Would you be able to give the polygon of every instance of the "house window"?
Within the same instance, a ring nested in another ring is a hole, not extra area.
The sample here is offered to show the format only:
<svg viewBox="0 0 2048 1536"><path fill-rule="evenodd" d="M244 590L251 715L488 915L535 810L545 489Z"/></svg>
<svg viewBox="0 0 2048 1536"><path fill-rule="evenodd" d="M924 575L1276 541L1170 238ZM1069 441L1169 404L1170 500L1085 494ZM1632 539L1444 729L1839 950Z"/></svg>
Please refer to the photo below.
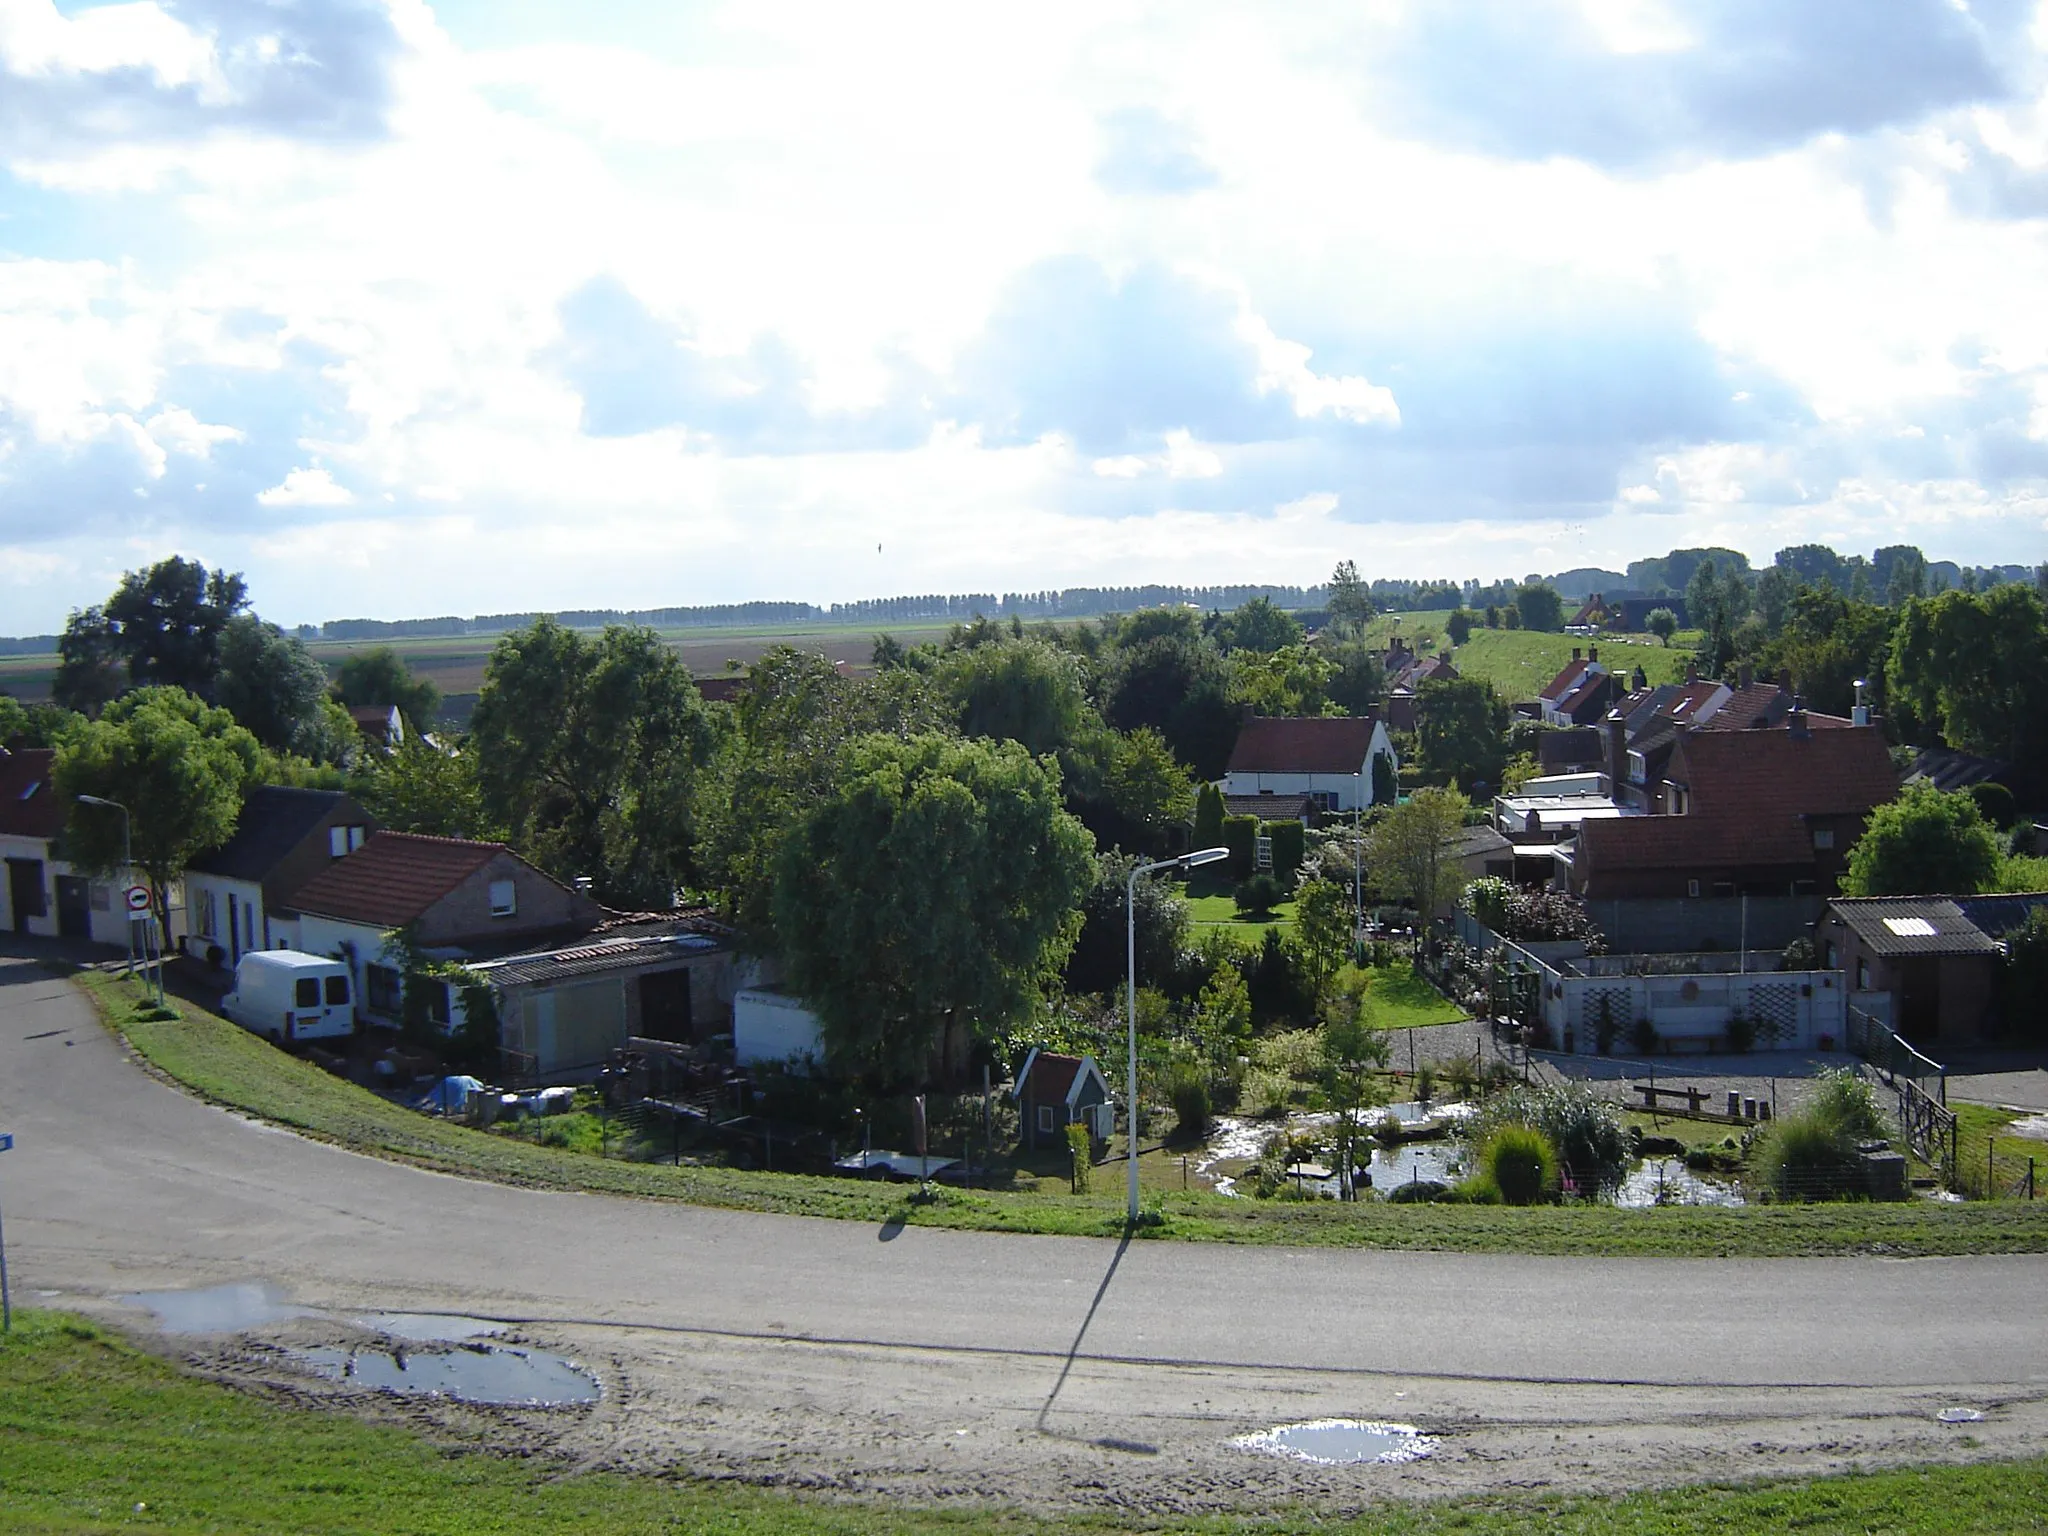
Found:
<svg viewBox="0 0 2048 1536"><path fill-rule="evenodd" d="M1687 896L1691 898L1698 898L1702 889L1699 879L1689 879L1687 883Z"/></svg>
<svg viewBox="0 0 2048 1536"><path fill-rule="evenodd" d="M329 828L330 856L337 859L345 856L349 850L347 836L348 828L336 825Z"/></svg>
<svg viewBox="0 0 2048 1536"><path fill-rule="evenodd" d="M1818 828L1813 831L1812 838L1813 848L1817 851L1823 851L1832 850L1835 845L1835 836L1833 828Z"/></svg>
<svg viewBox="0 0 2048 1536"><path fill-rule="evenodd" d="M1868 990L1869 986L1868 958L1859 957L1856 964L1856 986L1858 990Z"/></svg>
<svg viewBox="0 0 2048 1536"><path fill-rule="evenodd" d="M361 825L352 825L347 828L348 839L347 844L348 848L352 851L362 846L366 836L366 828Z"/></svg>
<svg viewBox="0 0 2048 1536"><path fill-rule="evenodd" d="M515 883L511 880L492 880L489 885L490 912L493 917L505 917L516 915L517 909Z"/></svg>
<svg viewBox="0 0 2048 1536"><path fill-rule="evenodd" d="M320 984L318 978L302 977L295 982L294 991L294 1006L299 1009L311 1009L320 1007Z"/></svg>
<svg viewBox="0 0 2048 1536"><path fill-rule="evenodd" d="M210 940L217 938L217 913L216 894L211 890L204 890L199 893L198 909L199 931L201 937Z"/></svg>
<svg viewBox="0 0 2048 1536"><path fill-rule="evenodd" d="M396 1019L401 1014L402 980L398 971L384 966L371 965L366 967L367 1006L370 1012Z"/></svg>
<svg viewBox="0 0 2048 1536"><path fill-rule="evenodd" d="M1717 881L1714 885L1714 893L1717 898L1731 898L1735 896L1736 890L1734 882L1730 881Z"/></svg>
<svg viewBox="0 0 2048 1536"><path fill-rule="evenodd" d="M1823 945L1822 956L1824 969L1832 970L1837 968L1837 950L1833 940L1826 940Z"/></svg>
<svg viewBox="0 0 2048 1536"><path fill-rule="evenodd" d="M1055 1111L1053 1107L1048 1105L1040 1105L1037 1110L1038 1128L1040 1132L1050 1134L1055 1130Z"/></svg>
<svg viewBox="0 0 2048 1536"><path fill-rule="evenodd" d="M445 1030L451 1023L449 992L447 985L441 982L426 982L424 986L428 1019Z"/></svg>

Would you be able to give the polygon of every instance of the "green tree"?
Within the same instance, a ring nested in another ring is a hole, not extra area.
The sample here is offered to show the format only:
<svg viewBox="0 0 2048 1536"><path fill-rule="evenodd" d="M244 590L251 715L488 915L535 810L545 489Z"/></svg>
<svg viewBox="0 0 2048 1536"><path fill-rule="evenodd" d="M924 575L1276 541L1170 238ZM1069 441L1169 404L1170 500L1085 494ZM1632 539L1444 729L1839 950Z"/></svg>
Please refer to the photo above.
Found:
<svg viewBox="0 0 2048 1536"><path fill-rule="evenodd" d="M1381 652L1362 638L1340 640L1322 648L1336 670L1322 686L1328 702L1348 716L1359 717L1377 712L1383 704L1386 690L1386 677Z"/></svg>
<svg viewBox="0 0 2048 1536"><path fill-rule="evenodd" d="M1391 752L1377 752L1372 756L1370 785L1373 805L1378 806L1392 805L1398 800L1398 778L1395 758Z"/></svg>
<svg viewBox="0 0 2048 1536"><path fill-rule="evenodd" d="M823 654L776 645L753 665L730 710L732 725L699 783L697 863L708 884L719 893L721 907L754 952L773 953L778 948L773 901L774 874L779 847L791 828L834 789L843 755L856 738L878 732L902 736L952 730L953 711L920 673L906 666L866 680L844 676Z"/></svg>
<svg viewBox="0 0 2048 1536"><path fill-rule="evenodd" d="M487 814L477 778L475 753L434 746L412 734L391 753L363 753L349 785L359 804L389 830L448 837L493 841L503 839L507 832Z"/></svg>
<svg viewBox="0 0 2048 1536"><path fill-rule="evenodd" d="M227 621L219 641L219 668L215 698L266 747L277 753L298 752L311 758L315 744L320 744L327 684L325 671L299 640L251 614L238 614Z"/></svg>
<svg viewBox="0 0 2048 1536"><path fill-rule="evenodd" d="M1205 782L1198 788L1194 816L1193 846L1197 849L1215 848L1222 845L1225 802L1220 788L1214 784Z"/></svg>
<svg viewBox="0 0 2048 1536"><path fill-rule="evenodd" d="M1109 762L1104 782L1104 793L1118 823L1117 845L1154 855L1164 854L1177 842L1195 809L1195 787L1186 769L1174 756L1163 736L1151 729L1142 727L1132 733L1109 735Z"/></svg>
<svg viewBox="0 0 2048 1536"><path fill-rule="evenodd" d="M1323 1001L1323 1021L1317 1044L1318 1086L1323 1107L1335 1113L1340 1199L1356 1198L1353 1180L1358 1146L1365 1136L1364 1112L1385 1102L1382 1074L1391 1055L1388 1034L1376 1026L1365 973L1347 967Z"/></svg>
<svg viewBox="0 0 2048 1536"><path fill-rule="evenodd" d="M1298 645L1303 637L1301 625L1289 614L1274 605L1268 597L1261 595L1249 600L1221 620L1217 627L1217 635L1224 651L1248 651L1260 654L1268 654Z"/></svg>
<svg viewBox="0 0 2048 1536"><path fill-rule="evenodd" d="M2003 853L1995 831L1984 822L1975 802L1966 794L1946 794L1923 782L1906 786L1899 798L1872 811L1865 831L1850 853L1842 888L1851 896L1970 894L1992 888Z"/></svg>
<svg viewBox="0 0 2048 1536"><path fill-rule="evenodd" d="M97 720L83 726L57 749L55 788L68 802L89 794L127 807L132 861L148 882L157 921L168 932L168 889L193 859L225 843L234 832L245 791L253 781L262 748L229 715L180 690L152 686L127 695ZM65 838L75 864L100 874L120 868L123 822L116 810L73 803Z"/></svg>
<svg viewBox="0 0 2048 1536"><path fill-rule="evenodd" d="M1232 699L1253 714L1274 717L1315 717L1327 712L1330 685L1338 675L1338 665L1321 650L1307 644L1294 644L1270 651L1239 649L1229 656Z"/></svg>
<svg viewBox="0 0 2048 1536"><path fill-rule="evenodd" d="M470 738L485 810L535 862L561 879L589 876L600 899L615 904L667 910L696 873L692 860L696 777L713 752L715 731L686 667L652 630L613 625L592 640L543 618L500 639L487 665Z"/></svg>
<svg viewBox="0 0 2048 1536"><path fill-rule="evenodd" d="M1464 875L1455 855L1469 802L1454 788L1423 788L1387 812L1368 835L1367 854L1376 887L1387 896L1411 902L1417 910L1427 945L1433 915L1456 900Z"/></svg>
<svg viewBox="0 0 2048 1536"><path fill-rule="evenodd" d="M1461 608L1452 612L1445 621L1445 636L1453 647L1462 646L1469 642L1474 616L1468 611Z"/></svg>
<svg viewBox="0 0 2048 1536"><path fill-rule="evenodd" d="M1353 944L1355 914L1351 889L1326 878L1303 878L1296 893L1295 935L1310 986L1318 995L1343 963Z"/></svg>
<svg viewBox="0 0 2048 1536"><path fill-rule="evenodd" d="M1036 756L1072 749L1099 722L1089 701L1080 662L1076 657L1044 641L1007 639L950 652L940 665L935 679L957 712L958 727L964 735L1016 741Z"/></svg>
<svg viewBox="0 0 2048 1536"><path fill-rule="evenodd" d="M918 1083L941 1051L949 1067L963 1066L967 1039L990 1040L1032 1010L1072 944L1082 900L1097 879L1086 830L1060 807L1056 778L1018 745L929 736L862 738L847 751L832 793L797 822L779 850L774 888L776 924L791 986L819 1013L830 1059L882 1089Z"/></svg>
<svg viewBox="0 0 2048 1536"><path fill-rule="evenodd" d="M221 638L229 621L249 605L243 577L174 556L145 569L126 572L104 607L73 613L60 640L60 666L55 690L61 703L86 710L105 703L124 666L127 684L181 688L203 697L212 697L217 679Z"/></svg>
<svg viewBox="0 0 2048 1536"><path fill-rule="evenodd" d="M1711 558L1702 560L1687 583L1686 596L1689 619L1703 631L1696 654L1702 676L1718 679L1732 663L1736 652L1735 637L1737 628L1750 611L1751 601L1747 579L1731 562L1724 570Z"/></svg>
<svg viewBox="0 0 2048 1536"><path fill-rule="evenodd" d="M1954 590L1931 599L1910 601L1899 616L1886 673L1890 702L1940 731L1945 741L1958 750L2008 760L2037 780L2048 757L2048 609L2033 588L2011 582L1979 595Z"/></svg>
<svg viewBox="0 0 2048 1536"><path fill-rule="evenodd" d="M59 662L52 685L52 698L61 708L93 715L128 688L127 664L116 631L99 606L71 613L58 643Z"/></svg>
<svg viewBox="0 0 2048 1536"><path fill-rule="evenodd" d="M1229 675L1221 654L1193 631L1193 617L1184 610L1148 610L1125 620L1117 649L1105 668L1102 684L1103 713L1112 727L1127 732L1150 725L1165 737L1177 758L1205 780L1221 777L1240 728L1241 709L1230 697Z"/></svg>
<svg viewBox="0 0 2048 1536"><path fill-rule="evenodd" d="M1660 607L1653 610L1646 616L1645 623L1649 632L1658 638L1663 646L1668 648L1679 626L1675 612L1668 607Z"/></svg>
<svg viewBox="0 0 2048 1536"><path fill-rule="evenodd" d="M441 699L439 690L432 680L415 674L400 654L390 646L379 646L348 656L341 662L332 686L335 697L347 706L395 706L414 731L432 731L438 719Z"/></svg>
<svg viewBox="0 0 2048 1536"><path fill-rule="evenodd" d="M1127 974L1129 925L1134 910L1138 973L1148 985L1161 985L1174 971L1190 930L1189 908L1168 882L1143 878L1136 885L1131 909L1127 910L1128 876L1140 859L1110 850L1096 856L1094 880L1081 903L1081 926L1064 964L1065 988L1075 996L1111 992L1123 986Z"/></svg>
<svg viewBox="0 0 2048 1536"><path fill-rule="evenodd" d="M1428 679L1417 692L1417 729L1422 755L1431 772L1446 774L1468 790L1480 783L1498 787L1506 759L1506 735L1510 712L1490 683L1476 678Z"/></svg>
<svg viewBox="0 0 2048 1536"><path fill-rule="evenodd" d="M85 724L85 716L50 702L36 702L25 706L11 696L0 694L0 746L12 746L16 737L20 737L20 744L32 748L56 747L74 731Z"/></svg>
<svg viewBox="0 0 2048 1536"><path fill-rule="evenodd" d="M1520 627L1527 630L1555 633L1563 631L1565 619L1561 594L1546 583L1530 582L1517 587L1514 599L1514 607L1520 618Z"/></svg>
<svg viewBox="0 0 2048 1536"><path fill-rule="evenodd" d="M1361 633L1377 610L1367 584L1361 580L1356 563L1348 558L1337 564L1330 580L1327 606L1332 623Z"/></svg>

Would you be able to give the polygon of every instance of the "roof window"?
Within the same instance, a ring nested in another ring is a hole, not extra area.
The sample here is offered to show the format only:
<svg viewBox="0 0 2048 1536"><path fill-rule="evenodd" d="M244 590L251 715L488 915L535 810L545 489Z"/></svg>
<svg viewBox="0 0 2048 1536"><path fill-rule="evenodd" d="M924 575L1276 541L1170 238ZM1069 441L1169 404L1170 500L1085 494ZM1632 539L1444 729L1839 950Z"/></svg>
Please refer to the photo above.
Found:
<svg viewBox="0 0 2048 1536"><path fill-rule="evenodd" d="M1920 917L1890 917L1883 919L1885 927L1895 936L1903 938L1909 937L1920 938L1937 936L1937 930L1928 919Z"/></svg>

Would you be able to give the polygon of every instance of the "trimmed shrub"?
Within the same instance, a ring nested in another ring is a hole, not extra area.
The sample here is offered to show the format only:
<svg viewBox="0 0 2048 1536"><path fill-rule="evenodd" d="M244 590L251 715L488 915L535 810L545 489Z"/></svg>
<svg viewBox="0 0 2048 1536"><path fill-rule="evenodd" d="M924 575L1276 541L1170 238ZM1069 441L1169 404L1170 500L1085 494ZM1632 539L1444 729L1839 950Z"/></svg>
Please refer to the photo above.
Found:
<svg viewBox="0 0 2048 1536"><path fill-rule="evenodd" d="M1261 872L1241 882L1234 891L1233 898L1240 915L1251 915L1267 913L1285 897L1280 883L1273 874Z"/></svg>
<svg viewBox="0 0 2048 1536"><path fill-rule="evenodd" d="M1729 1016L1725 1026L1726 1041L1731 1052L1737 1054L1746 1054L1755 1044L1757 1031L1755 1021L1739 1010Z"/></svg>
<svg viewBox="0 0 2048 1536"><path fill-rule="evenodd" d="M1229 849L1230 855L1227 866L1230 876L1235 880L1249 879L1255 871L1258 818L1247 815L1228 815L1223 818L1221 831L1222 845Z"/></svg>
<svg viewBox="0 0 2048 1536"><path fill-rule="evenodd" d="M1223 845L1223 825L1225 818L1225 803L1220 789L1214 783L1204 783L1197 792L1193 836L1195 849L1210 848Z"/></svg>
<svg viewBox="0 0 2048 1536"><path fill-rule="evenodd" d="M1487 1098L1472 1129L1472 1140L1483 1146L1502 1129L1516 1125L1537 1130L1552 1148L1562 1173L1568 1175L1579 1193L1588 1195L1617 1186L1626 1175L1632 1156L1631 1143L1617 1107L1580 1082L1545 1088L1513 1085Z"/></svg>
<svg viewBox="0 0 2048 1536"><path fill-rule="evenodd" d="M1274 877L1284 889L1292 889L1305 855L1305 828L1299 820L1288 820L1262 823L1261 833L1271 839L1272 871Z"/></svg>
<svg viewBox="0 0 2048 1536"><path fill-rule="evenodd" d="M1557 1186L1557 1152L1546 1135L1527 1125L1503 1125L1482 1145L1479 1162L1486 1178L1506 1205L1532 1206L1548 1198Z"/></svg>
<svg viewBox="0 0 2048 1536"><path fill-rule="evenodd" d="M1208 1084L1197 1074L1189 1073L1178 1077L1171 1087L1171 1098L1177 1121L1176 1137L1182 1139L1198 1139L1207 1134L1212 1118L1212 1101Z"/></svg>

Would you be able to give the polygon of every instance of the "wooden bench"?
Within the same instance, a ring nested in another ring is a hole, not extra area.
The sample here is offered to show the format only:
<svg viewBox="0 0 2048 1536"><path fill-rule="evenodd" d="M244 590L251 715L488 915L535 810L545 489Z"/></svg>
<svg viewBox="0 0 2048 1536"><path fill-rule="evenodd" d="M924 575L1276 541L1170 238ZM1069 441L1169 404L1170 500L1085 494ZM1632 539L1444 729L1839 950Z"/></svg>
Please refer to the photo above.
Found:
<svg viewBox="0 0 2048 1536"><path fill-rule="evenodd" d="M1701 1113L1703 1104L1708 1095L1697 1087L1677 1088L1668 1088L1648 1083L1635 1084L1635 1090L1644 1100L1646 1110L1655 1111L1664 1099L1683 1100L1687 1103L1689 1114L1697 1116Z"/></svg>

